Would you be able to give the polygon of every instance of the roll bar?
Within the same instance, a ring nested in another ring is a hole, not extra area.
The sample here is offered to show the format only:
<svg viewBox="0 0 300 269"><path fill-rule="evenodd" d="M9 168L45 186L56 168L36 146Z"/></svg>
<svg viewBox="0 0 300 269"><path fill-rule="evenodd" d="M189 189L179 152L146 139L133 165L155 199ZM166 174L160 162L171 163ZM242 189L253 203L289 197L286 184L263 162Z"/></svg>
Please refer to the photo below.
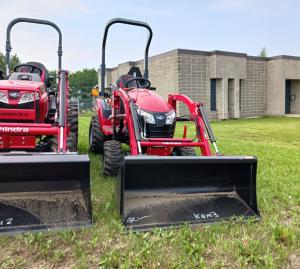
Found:
<svg viewBox="0 0 300 269"><path fill-rule="evenodd" d="M6 35L6 74L7 78L9 76L10 60L10 53L12 48L10 39L11 31L12 27L16 24L22 22L38 24L48 25L52 27L57 31L59 36L58 51L57 50L58 58L58 70L61 70L62 58L62 52L63 54L62 47L62 34L58 26L52 22L46 20L42 20L29 18L16 18L10 22L7 28Z"/></svg>
<svg viewBox="0 0 300 269"><path fill-rule="evenodd" d="M106 72L105 57L105 52L107 36L109 28L114 24L118 24L116 23L123 24L132 25L146 28L149 32L149 34L145 49L144 64L144 78L148 79L148 73L149 75L148 66L148 53L153 34L151 27L146 23L145 22L127 19L121 18L116 18L112 19L106 24L103 38L102 47L102 53L101 74L101 96L104 96L105 92L104 88L105 86L105 76Z"/></svg>

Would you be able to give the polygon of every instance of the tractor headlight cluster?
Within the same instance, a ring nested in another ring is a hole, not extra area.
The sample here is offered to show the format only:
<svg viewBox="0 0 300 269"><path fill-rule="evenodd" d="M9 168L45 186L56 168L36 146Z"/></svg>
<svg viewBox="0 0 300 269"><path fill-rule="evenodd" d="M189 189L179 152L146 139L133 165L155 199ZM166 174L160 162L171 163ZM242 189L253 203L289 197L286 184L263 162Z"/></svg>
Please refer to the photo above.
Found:
<svg viewBox="0 0 300 269"><path fill-rule="evenodd" d="M39 98L40 98L38 93L37 92L34 92L30 93L26 93L22 94L20 98L18 103L20 104L34 101L35 98L35 100L39 100Z"/></svg>
<svg viewBox="0 0 300 269"><path fill-rule="evenodd" d="M165 124L168 125L174 124L173 123L176 117L176 112L174 111L169 112L166 116L166 120Z"/></svg>
<svg viewBox="0 0 300 269"><path fill-rule="evenodd" d="M1 91L0 92L0 102L7 103L8 103L8 97L7 92Z"/></svg>
<svg viewBox="0 0 300 269"><path fill-rule="evenodd" d="M147 112L140 109L137 109L137 114L142 117L143 117L144 121L150 124L155 124L155 120L153 115L152 114Z"/></svg>

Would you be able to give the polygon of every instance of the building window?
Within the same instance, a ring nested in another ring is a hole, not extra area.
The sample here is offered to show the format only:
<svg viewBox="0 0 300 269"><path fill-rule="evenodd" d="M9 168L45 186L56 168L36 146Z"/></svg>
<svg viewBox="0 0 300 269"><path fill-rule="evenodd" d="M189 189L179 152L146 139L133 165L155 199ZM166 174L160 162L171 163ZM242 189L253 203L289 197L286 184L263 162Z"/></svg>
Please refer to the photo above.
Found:
<svg viewBox="0 0 300 269"><path fill-rule="evenodd" d="M210 110L212 111L216 111L217 109L217 99L216 101L217 95L216 97L217 91L216 86L217 82L216 79L211 79L210 82Z"/></svg>

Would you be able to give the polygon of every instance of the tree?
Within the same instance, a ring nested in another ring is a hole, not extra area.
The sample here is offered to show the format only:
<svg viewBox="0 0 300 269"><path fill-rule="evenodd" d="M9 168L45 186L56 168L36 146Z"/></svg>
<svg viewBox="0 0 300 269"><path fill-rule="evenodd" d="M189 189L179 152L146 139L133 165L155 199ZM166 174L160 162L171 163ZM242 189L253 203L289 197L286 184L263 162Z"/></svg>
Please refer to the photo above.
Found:
<svg viewBox="0 0 300 269"><path fill-rule="evenodd" d="M258 56L261 57L265 58L266 56L267 58L267 54L266 47L263 47L260 52Z"/></svg>
<svg viewBox="0 0 300 269"><path fill-rule="evenodd" d="M53 79L51 83L51 88L53 89L57 89L57 71L55 70L51 70L50 72L49 70L49 75L53 77Z"/></svg>
<svg viewBox="0 0 300 269"><path fill-rule="evenodd" d="M10 57L10 70L14 70L12 69L17 65L21 63L20 59L19 58L16 54L15 54ZM5 56L4 54L0 52L0 71L1 69L4 73L5 71Z"/></svg>
<svg viewBox="0 0 300 269"><path fill-rule="evenodd" d="M98 75L96 70L94 69L83 69L82 71L78 71L74 73L70 73L69 75L69 79L70 95L73 97L88 98L92 95L90 93L92 88L98 83Z"/></svg>

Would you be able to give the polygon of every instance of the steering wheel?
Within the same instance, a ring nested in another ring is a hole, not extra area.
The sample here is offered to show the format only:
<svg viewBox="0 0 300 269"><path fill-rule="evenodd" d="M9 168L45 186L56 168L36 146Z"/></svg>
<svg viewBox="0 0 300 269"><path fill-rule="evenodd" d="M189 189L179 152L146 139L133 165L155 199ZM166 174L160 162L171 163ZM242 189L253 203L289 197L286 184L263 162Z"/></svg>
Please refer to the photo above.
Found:
<svg viewBox="0 0 300 269"><path fill-rule="evenodd" d="M20 64L14 67L14 72L20 72L31 73L35 73L39 75L40 76L41 76L43 72L40 68L36 66L31 64L26 64L26 63L24 64ZM23 71L22 69L23 66ZM20 69L22 70L19 70Z"/></svg>
<svg viewBox="0 0 300 269"><path fill-rule="evenodd" d="M19 75L18 78L18 80L21 80L32 81L32 77L29 75Z"/></svg>
<svg viewBox="0 0 300 269"><path fill-rule="evenodd" d="M139 88L149 88L151 86L151 82L149 80L142 77L134 77L136 78L132 78L128 80L125 84L125 87L128 88L129 88L128 86L130 82L135 81L137 81L137 84Z"/></svg>

